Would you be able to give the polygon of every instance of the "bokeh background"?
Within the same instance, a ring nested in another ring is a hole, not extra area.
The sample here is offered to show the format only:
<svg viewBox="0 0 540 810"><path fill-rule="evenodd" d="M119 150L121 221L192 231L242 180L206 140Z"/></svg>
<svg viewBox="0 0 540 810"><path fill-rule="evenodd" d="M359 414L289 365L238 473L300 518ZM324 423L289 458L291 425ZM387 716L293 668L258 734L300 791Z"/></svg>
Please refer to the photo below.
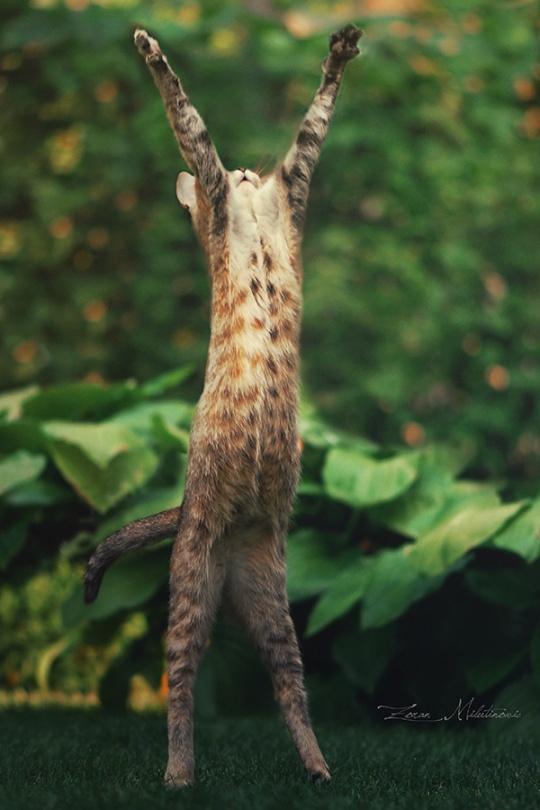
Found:
<svg viewBox="0 0 540 810"><path fill-rule="evenodd" d="M537 3L425 0L187 2L120 0L2 0L0 43L0 155L0 314L3 423L0 427L2 514L0 612L3 687L7 696L54 689L93 701L100 681L102 702L121 706L135 683L139 702L163 702L162 636L166 603L166 549L120 568L95 613L82 613L78 583L87 550L124 520L179 501L190 410L200 391L208 340L209 283L199 248L174 192L176 174L183 167L154 86L132 44L131 27L139 22L156 33L211 132L225 165L269 169L285 152L317 86L329 32L352 19L365 29L361 58L350 64L312 188L305 238L305 314L302 340L306 477L291 543L291 593L316 709L336 720L382 698L429 696L444 703L438 678L444 673L450 702L460 688L482 694L527 680L540 669L540 599L535 562L540 551L538 483L540 464L539 354L540 64ZM209 714L262 705L258 665L234 630L220 626L200 679L200 706ZM425 541L445 549L411 574L404 538ZM363 570L378 561L369 603ZM366 619L366 602L384 614ZM428 643L425 622L439 620ZM362 626L355 606L364 598Z"/></svg>

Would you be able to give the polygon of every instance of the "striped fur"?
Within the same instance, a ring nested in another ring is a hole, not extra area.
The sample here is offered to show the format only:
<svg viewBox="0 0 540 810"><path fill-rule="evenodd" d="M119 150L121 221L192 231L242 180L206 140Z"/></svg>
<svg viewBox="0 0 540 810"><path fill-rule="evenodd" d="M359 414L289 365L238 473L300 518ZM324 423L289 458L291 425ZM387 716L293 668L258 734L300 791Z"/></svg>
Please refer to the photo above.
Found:
<svg viewBox="0 0 540 810"><path fill-rule="evenodd" d="M165 777L168 784L179 787L193 781L193 685L218 606L224 599L257 647L272 677L274 692L304 766L312 779L329 780L330 774L310 723L301 656L287 601L285 548L288 524L301 467L297 426L299 337L302 302L301 236L311 177L330 122L345 64L358 53L356 43L361 32L349 25L330 38L330 51L323 65L323 80L285 160L266 178L244 169L225 171L204 124L168 64L157 41L141 30L135 31L135 43L151 71L181 151L194 177L182 174L177 187L180 201L188 209L196 232L207 257L212 286L211 333L204 387L192 425L184 501L179 509L130 524L99 547L89 563L86 582L88 600L94 599L106 567L128 548L141 547L144 530L152 541L174 531L176 537L171 557L169 620L167 641L169 690L169 759Z"/></svg>

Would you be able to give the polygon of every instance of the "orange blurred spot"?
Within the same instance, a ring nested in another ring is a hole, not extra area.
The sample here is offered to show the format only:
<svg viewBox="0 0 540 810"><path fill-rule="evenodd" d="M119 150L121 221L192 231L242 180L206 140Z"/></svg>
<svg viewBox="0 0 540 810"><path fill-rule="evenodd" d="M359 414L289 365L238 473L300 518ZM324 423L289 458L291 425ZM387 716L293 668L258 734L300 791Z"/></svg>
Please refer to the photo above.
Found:
<svg viewBox="0 0 540 810"><path fill-rule="evenodd" d="M177 20L185 25L191 24L197 21L200 17L200 8L198 3L191 2L184 5L178 10L176 17Z"/></svg>
<svg viewBox="0 0 540 810"><path fill-rule="evenodd" d="M317 29L318 25L316 19L304 12L292 10L285 13L283 19L285 26L291 35L297 38L304 38L313 34Z"/></svg>
<svg viewBox="0 0 540 810"><path fill-rule="evenodd" d="M366 538L363 538L359 543L359 547L364 553L368 553L372 551L373 549L373 544L371 540Z"/></svg>
<svg viewBox="0 0 540 810"><path fill-rule="evenodd" d="M388 30L396 37L405 38L412 35L414 31L414 27L408 23L402 20L396 20L391 22L388 26Z"/></svg>
<svg viewBox="0 0 540 810"><path fill-rule="evenodd" d="M540 107L532 107L524 113L522 120L522 129L525 135L530 138L534 138L540 134Z"/></svg>
<svg viewBox="0 0 540 810"><path fill-rule="evenodd" d="M109 241L109 233L105 228L101 227L96 227L89 230L87 234L87 241L90 246L95 249L100 249L106 246Z"/></svg>
<svg viewBox="0 0 540 810"><path fill-rule="evenodd" d="M83 377L84 381L92 384L101 385L105 383L104 377L97 371L90 371Z"/></svg>
<svg viewBox="0 0 540 810"><path fill-rule="evenodd" d="M365 14L378 16L406 14L421 10L426 5L425 0L364 0L362 7L362 13ZM348 18L354 13L352 8L349 7ZM356 5L353 9L356 10Z"/></svg>
<svg viewBox="0 0 540 810"><path fill-rule="evenodd" d="M168 678L167 672L163 672L160 681L159 692L160 698L166 699L169 693Z"/></svg>
<svg viewBox="0 0 540 810"><path fill-rule="evenodd" d="M432 38L433 34L432 30L426 26L418 25L414 27L414 36L416 40L423 43L428 42Z"/></svg>
<svg viewBox="0 0 540 810"><path fill-rule="evenodd" d="M22 54L13 52L7 54L1 59L0 63L0 67L2 70L9 71L15 70L21 65L22 61Z"/></svg>
<svg viewBox="0 0 540 810"><path fill-rule="evenodd" d="M300 454L302 454L304 449L304 442L302 438L298 436L297 441L297 449Z"/></svg>
<svg viewBox="0 0 540 810"><path fill-rule="evenodd" d="M97 85L94 92L95 98L101 103L109 103L118 95L118 86L114 81L106 80Z"/></svg>
<svg viewBox="0 0 540 810"><path fill-rule="evenodd" d="M470 34L474 34L478 33L482 30L483 24L481 19L476 13L470 12L465 15L462 21L462 26L466 33Z"/></svg>
<svg viewBox="0 0 540 810"><path fill-rule="evenodd" d="M495 299L501 299L507 294L507 286L503 277L498 272L489 272L484 276L483 281L484 285L488 293Z"/></svg>
<svg viewBox="0 0 540 810"><path fill-rule="evenodd" d="M447 36L440 40L439 45L439 50L443 53L448 56L452 56L458 53L460 49L460 45L459 40L455 37Z"/></svg>
<svg viewBox="0 0 540 810"><path fill-rule="evenodd" d="M506 368L500 365L494 365L487 368L485 376L490 387L497 391L505 390L509 384L509 374Z"/></svg>
<svg viewBox="0 0 540 810"><path fill-rule="evenodd" d="M178 330L174 333L172 337L172 341L174 345L180 348L185 348L191 346L195 340L195 336L193 332L185 327Z"/></svg>
<svg viewBox="0 0 540 810"><path fill-rule="evenodd" d="M106 314L107 308L104 302L100 300L93 300L86 304L83 310L83 313L86 320L93 323L101 321Z"/></svg>
<svg viewBox="0 0 540 810"><path fill-rule="evenodd" d="M30 363L36 358L38 351L38 345L35 341L29 340L17 345L13 350L12 354L16 362L23 364Z"/></svg>
<svg viewBox="0 0 540 810"><path fill-rule="evenodd" d="M70 10L79 12L85 10L89 4L89 0L65 0L65 4Z"/></svg>
<svg viewBox="0 0 540 810"><path fill-rule="evenodd" d="M372 221L376 221L381 219L384 213L384 200L379 197L365 197L360 204L360 210L365 219Z"/></svg>
<svg viewBox="0 0 540 810"><path fill-rule="evenodd" d="M402 436L406 444L410 446L416 446L424 442L425 436L425 431L421 425L413 421L412 421L405 424L402 428Z"/></svg>
<svg viewBox="0 0 540 810"><path fill-rule="evenodd" d="M73 223L70 217L65 216L54 219L49 226L49 230L52 236L57 239L63 239L68 237L71 233L73 229Z"/></svg>
<svg viewBox="0 0 540 810"><path fill-rule="evenodd" d="M519 77L514 80L513 84L516 95L523 101L528 101L533 99L535 95L535 87L534 83L531 79L524 77Z"/></svg>
<svg viewBox="0 0 540 810"><path fill-rule="evenodd" d="M131 210L136 206L138 199L137 194L132 191L122 191L117 194L115 198L116 205L119 210L123 211L127 211Z"/></svg>
<svg viewBox="0 0 540 810"><path fill-rule="evenodd" d="M21 240L20 227L17 223L4 221L5 222L0 222L0 257L8 258L14 255L20 250L21 244Z"/></svg>
<svg viewBox="0 0 540 810"><path fill-rule="evenodd" d="M409 64L415 72L421 75L436 75L440 72L437 63L423 55L419 54L409 59Z"/></svg>
<svg viewBox="0 0 540 810"><path fill-rule="evenodd" d="M470 75L465 78L464 83L465 87L469 92L473 93L477 93L481 91L485 86L484 80L480 77L475 75Z"/></svg>

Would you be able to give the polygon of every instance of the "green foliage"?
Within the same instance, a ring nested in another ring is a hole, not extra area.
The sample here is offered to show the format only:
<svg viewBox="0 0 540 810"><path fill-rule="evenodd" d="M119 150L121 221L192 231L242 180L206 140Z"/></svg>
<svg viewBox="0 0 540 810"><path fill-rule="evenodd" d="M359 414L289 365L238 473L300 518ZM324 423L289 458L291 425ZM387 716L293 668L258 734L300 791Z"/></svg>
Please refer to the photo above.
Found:
<svg viewBox="0 0 540 810"><path fill-rule="evenodd" d="M315 637L353 689L373 696L406 651L399 641L405 635L425 632L425 611L443 615L432 623L453 652L453 676L480 694L522 671L530 648L533 670L538 657L540 524L537 501L503 502L494 485L458 478L464 463L463 451L435 445L413 451L389 450L329 427L307 406L303 407L304 477L288 547L288 586L290 601L306 614L305 643ZM82 601L82 565L91 548L127 521L177 505L181 500L191 405L177 398L163 399L185 376L181 370L141 385L66 385L11 396L0 423L1 518L0 557L8 585L0 587L0 614L6 630L3 643L12 647L1 672L7 681L90 685L110 669L103 686L105 695L127 694L127 684L116 687L115 681L163 664L156 640L164 631L169 544L119 560L106 575L98 601L88 608ZM220 658L243 661L235 636L221 629L201 680L206 707L222 705L217 695L224 685L214 672ZM42 596L34 603L32 582L56 593L47 611L41 617ZM130 630L134 609L145 616L144 624ZM27 451L28 435L41 446L40 455ZM88 654L78 659L79 650L92 650L94 665L88 669ZM85 421L65 420L66 413L85 413ZM486 643L473 643L478 632ZM28 612L35 618L29 633ZM62 587L53 585L61 573ZM422 666L431 659L425 651Z"/></svg>
<svg viewBox="0 0 540 810"><path fill-rule="evenodd" d="M330 420L387 445L419 437L470 444L478 477L509 477L517 492L532 492L539 472L538 276L540 183L537 30L534 3L435 0L413 14L409 4L394 3L395 16L385 14L388 4L365 3L363 57L350 65L313 185L304 248L305 270L303 373L313 399ZM171 0L68 4L57 0L7 0L2 3L0 45L0 153L3 169L0 208L1 377L7 387L74 380L98 373L108 380L149 378L178 364L193 363L197 371L187 389L193 400L200 387L208 338L208 281L188 217L175 203L173 182L182 165L156 90L130 41L135 20L155 31L208 124L226 165L270 166L284 153L318 83L327 34L341 22L341 8L330 2L228 3L224 2L178 4ZM88 418L65 403L64 414L50 404L56 420ZM28 415L45 418L48 399L36 401ZM130 388L107 389L107 397L126 399ZM89 413L95 404L81 397L75 405Z"/></svg>

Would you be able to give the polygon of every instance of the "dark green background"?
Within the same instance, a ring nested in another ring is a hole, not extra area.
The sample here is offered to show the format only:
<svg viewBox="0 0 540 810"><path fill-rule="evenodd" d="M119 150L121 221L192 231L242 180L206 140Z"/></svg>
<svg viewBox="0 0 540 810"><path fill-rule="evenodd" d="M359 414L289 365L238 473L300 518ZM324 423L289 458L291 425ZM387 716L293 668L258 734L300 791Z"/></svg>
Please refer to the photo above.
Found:
<svg viewBox="0 0 540 810"><path fill-rule="evenodd" d="M365 28L362 57L350 66L312 189L305 241L305 312L303 362L305 388L326 414L379 441L410 439L466 437L477 444L477 472L521 479L535 477L539 468L538 356L540 115L538 96L539 61L536 3L439 2L406 17L397 2L360 4L356 22ZM187 216L174 199L175 176L183 166L151 80L132 45L130 27L138 21L160 35L164 47L208 125L226 165L269 168L284 153L318 83L328 33L341 22L331 4L272 2L263 14L251 3L108 2L102 7L75 0L66 4L3 1L1 42L2 64L0 231L2 236L0 377L5 388L30 381L63 381L98 375L106 379L145 378L189 360L198 369L189 393L199 395L207 343L209 289L203 262ZM377 16L377 7L395 9L392 16Z"/></svg>
<svg viewBox="0 0 540 810"><path fill-rule="evenodd" d="M154 31L204 117L228 168L244 165L266 170L285 152L317 85L329 31L352 18L365 29L361 56L349 68L312 189L305 241L305 315L303 336L304 478L289 546L289 588L317 717L355 722L380 702L420 700L437 710L473 693L490 700L504 688L521 708L533 706L540 678L539 332L538 319L540 72L536 3L453 2L348 4L115 2L3 0L0 34L0 146L3 172L0 187L0 374L4 390L40 385L43 390L0 400L0 597L2 686L92 692L100 681L103 703L121 707L134 672L156 688L163 670L162 640L166 617L167 548L123 562L110 571L98 606L84 612L79 585L85 558L98 541L129 519L179 503L191 406L200 390L208 339L209 284L199 248L174 192L176 174L183 167L152 81L132 45L131 27L136 21ZM198 708L208 717L268 708L271 696L253 653L226 623L220 623L198 684ZM78 427L90 420L117 449L101 468L94 460L109 447ZM189 363L193 372L144 382ZM420 573L408 562L411 545L423 567ZM337 432L320 422L320 416L351 433Z"/></svg>

